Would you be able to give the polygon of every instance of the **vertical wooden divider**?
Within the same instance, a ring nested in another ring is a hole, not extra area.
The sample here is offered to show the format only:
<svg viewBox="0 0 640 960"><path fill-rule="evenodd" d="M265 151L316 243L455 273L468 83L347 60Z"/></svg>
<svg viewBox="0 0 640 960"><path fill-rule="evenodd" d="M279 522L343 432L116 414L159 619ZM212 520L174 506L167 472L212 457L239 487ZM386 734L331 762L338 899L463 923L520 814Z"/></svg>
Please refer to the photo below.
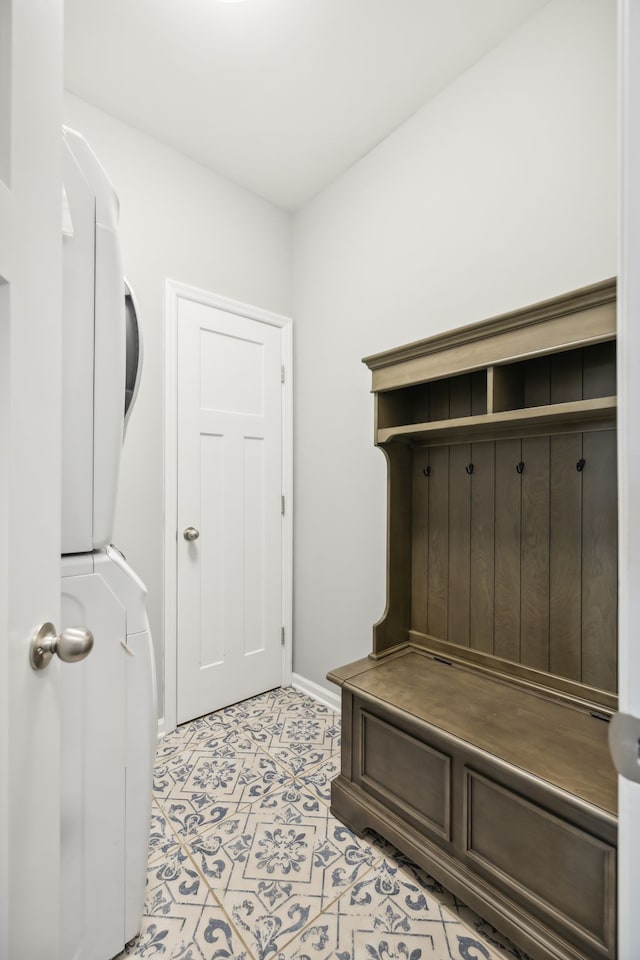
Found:
<svg viewBox="0 0 640 960"><path fill-rule="evenodd" d="M448 580L448 641L465 646L469 646L470 558L470 483L465 468L469 464L470 443L451 445L449 455L449 557ZM450 393L450 417L455 418L471 415L472 410L472 376L458 378Z"/></svg>
<svg viewBox="0 0 640 960"><path fill-rule="evenodd" d="M584 468L582 472L583 494L582 593L582 682L606 690L615 690L617 685L617 491L616 436L613 429L584 434L583 446Z"/></svg>
<svg viewBox="0 0 640 960"><path fill-rule="evenodd" d="M470 639L470 555L471 477L466 474L466 468L470 462L471 444L458 444L450 447L449 468L449 559L448 582L448 640L469 647Z"/></svg>
<svg viewBox="0 0 640 960"><path fill-rule="evenodd" d="M429 483L429 563L427 633L446 641L448 633L448 583L449 561L449 447L433 447L430 455L432 471ZM450 417L450 380L440 380L430 383L430 415L433 420L444 420Z"/></svg>
<svg viewBox="0 0 640 960"><path fill-rule="evenodd" d="M432 447L430 460L432 471L429 480L429 533L427 633L437 638L446 640L448 635L448 584L449 562L449 447Z"/></svg>
<svg viewBox="0 0 640 960"><path fill-rule="evenodd" d="M549 513L550 547L549 592L549 668L551 672L579 681L581 674L582 587L581 581L582 549L582 479L576 465L582 456L582 434L570 434L552 437L550 443L550 508Z"/></svg>
<svg viewBox="0 0 640 960"><path fill-rule="evenodd" d="M470 646L493 654L494 642L495 511L495 442L488 441L471 444L471 461L473 465L473 472L469 478L471 489L471 513L470 536L471 545L470 608Z"/></svg>
<svg viewBox="0 0 640 960"><path fill-rule="evenodd" d="M523 438L522 445L522 459L525 464L522 480L521 588L521 663L547 672L549 668L549 495L550 468L549 457L550 446L549 437Z"/></svg>
<svg viewBox="0 0 640 960"><path fill-rule="evenodd" d="M522 443L520 438L496 441L495 468L495 601L494 655L517 662L520 658L521 600L521 516L522 478L516 469L522 458Z"/></svg>
<svg viewBox="0 0 640 960"><path fill-rule="evenodd" d="M429 492L430 478L423 473L430 465L430 450L426 447L418 447L413 450L412 477L412 528L411 532L412 550L411 628L422 633L427 633L428 555L429 505Z"/></svg>

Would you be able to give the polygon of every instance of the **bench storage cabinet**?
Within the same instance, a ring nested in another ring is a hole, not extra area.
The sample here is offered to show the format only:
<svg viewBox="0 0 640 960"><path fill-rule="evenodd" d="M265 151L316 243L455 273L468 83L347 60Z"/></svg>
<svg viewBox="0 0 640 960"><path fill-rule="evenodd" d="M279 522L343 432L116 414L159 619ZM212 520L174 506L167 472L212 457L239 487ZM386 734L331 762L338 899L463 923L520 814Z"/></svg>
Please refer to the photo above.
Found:
<svg viewBox="0 0 640 960"><path fill-rule="evenodd" d="M384 617L375 627L370 657L332 671L328 677L342 687L343 741L341 772L332 785L332 812L359 834L370 828L383 835L538 960L611 960L615 959L616 776L607 748L607 723L616 708L617 518L615 359L615 281L607 281L526 309L365 359L373 374L376 411L375 439L388 461L388 602Z"/></svg>

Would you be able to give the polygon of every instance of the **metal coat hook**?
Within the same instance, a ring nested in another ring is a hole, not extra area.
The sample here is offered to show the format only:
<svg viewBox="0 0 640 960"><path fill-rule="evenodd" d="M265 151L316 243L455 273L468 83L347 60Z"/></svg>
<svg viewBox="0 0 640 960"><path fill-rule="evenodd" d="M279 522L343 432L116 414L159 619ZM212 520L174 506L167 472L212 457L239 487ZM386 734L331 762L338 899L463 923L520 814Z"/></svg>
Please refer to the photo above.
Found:
<svg viewBox="0 0 640 960"><path fill-rule="evenodd" d="M582 472L585 466L586 462L584 458L580 458L577 462L576 464L576 468L578 472Z"/></svg>
<svg viewBox="0 0 640 960"><path fill-rule="evenodd" d="M525 466L524 462L520 461L516 466L516 470L518 474L522 474L524 470Z"/></svg>
<svg viewBox="0 0 640 960"><path fill-rule="evenodd" d="M474 472L474 465L473 463L469 463L465 468L467 474L470 475Z"/></svg>
<svg viewBox="0 0 640 960"><path fill-rule="evenodd" d="M423 473L425 477L429 478L431 475L431 467L430 465L425 468L423 468Z"/></svg>

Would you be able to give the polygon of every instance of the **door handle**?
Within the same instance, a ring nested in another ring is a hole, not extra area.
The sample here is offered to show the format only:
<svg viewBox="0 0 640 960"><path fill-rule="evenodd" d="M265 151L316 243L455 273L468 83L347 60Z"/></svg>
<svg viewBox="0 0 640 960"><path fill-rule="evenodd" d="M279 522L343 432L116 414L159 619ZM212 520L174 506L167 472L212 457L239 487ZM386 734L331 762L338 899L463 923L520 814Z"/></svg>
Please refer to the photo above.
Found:
<svg viewBox="0 0 640 960"><path fill-rule="evenodd" d="M30 644L30 662L33 669L38 670L44 669L49 663L55 653L62 660L69 663L77 662L84 659L90 652L94 643L93 633L85 627L68 627L58 636L52 622L44 622L36 631Z"/></svg>
<svg viewBox="0 0 640 960"><path fill-rule="evenodd" d="M183 532L183 536L186 541L194 541L198 539L200 535L199 530L194 527L190 526L185 528Z"/></svg>

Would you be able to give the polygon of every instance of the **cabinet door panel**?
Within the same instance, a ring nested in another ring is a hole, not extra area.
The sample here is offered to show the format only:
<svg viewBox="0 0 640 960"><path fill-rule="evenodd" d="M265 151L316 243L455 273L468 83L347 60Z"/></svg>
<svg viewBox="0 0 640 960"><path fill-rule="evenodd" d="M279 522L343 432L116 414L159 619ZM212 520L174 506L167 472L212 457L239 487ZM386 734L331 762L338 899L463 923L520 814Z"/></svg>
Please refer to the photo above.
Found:
<svg viewBox="0 0 640 960"><path fill-rule="evenodd" d="M380 798L403 817L445 840L451 840L451 758L446 754L398 729L384 720L364 710L358 710L358 719L360 727L361 758L356 780L364 789Z"/></svg>

